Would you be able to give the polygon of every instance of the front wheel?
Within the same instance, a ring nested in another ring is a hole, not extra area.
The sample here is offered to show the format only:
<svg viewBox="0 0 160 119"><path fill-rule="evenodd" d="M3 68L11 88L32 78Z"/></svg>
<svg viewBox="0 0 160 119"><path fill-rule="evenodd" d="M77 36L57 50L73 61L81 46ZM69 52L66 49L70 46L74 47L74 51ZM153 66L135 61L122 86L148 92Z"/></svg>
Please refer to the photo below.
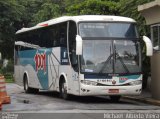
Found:
<svg viewBox="0 0 160 119"><path fill-rule="evenodd" d="M69 96L67 92L67 85L64 79L60 84L60 96L64 99L66 100L69 99Z"/></svg>
<svg viewBox="0 0 160 119"><path fill-rule="evenodd" d="M120 100L121 96L117 95L113 95L115 96L110 96L111 101L114 102L118 102Z"/></svg>

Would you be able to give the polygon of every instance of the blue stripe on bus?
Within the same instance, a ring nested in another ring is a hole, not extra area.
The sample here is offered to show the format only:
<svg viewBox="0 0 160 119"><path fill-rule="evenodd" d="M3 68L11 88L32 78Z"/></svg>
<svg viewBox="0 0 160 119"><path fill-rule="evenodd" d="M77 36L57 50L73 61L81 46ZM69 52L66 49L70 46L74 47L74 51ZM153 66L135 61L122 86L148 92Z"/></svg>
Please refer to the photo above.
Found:
<svg viewBox="0 0 160 119"><path fill-rule="evenodd" d="M122 77L127 77L129 79L136 79L140 78L141 75L132 75L128 76L119 76Z"/></svg>

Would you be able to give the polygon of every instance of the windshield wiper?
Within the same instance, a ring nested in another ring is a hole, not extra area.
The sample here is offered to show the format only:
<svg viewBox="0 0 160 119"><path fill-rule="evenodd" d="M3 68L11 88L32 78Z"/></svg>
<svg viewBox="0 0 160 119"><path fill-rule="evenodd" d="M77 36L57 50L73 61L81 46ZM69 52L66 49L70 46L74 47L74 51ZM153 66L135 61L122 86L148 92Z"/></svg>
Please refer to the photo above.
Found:
<svg viewBox="0 0 160 119"><path fill-rule="evenodd" d="M115 54L111 54L104 63L103 67L101 69L98 74L101 74L103 70L104 70L108 63L114 55Z"/></svg>
<svg viewBox="0 0 160 119"><path fill-rule="evenodd" d="M130 73L129 69L128 69L123 60L118 53L117 54L115 51L115 56L118 56L118 57L120 61L127 73ZM108 63L114 55L114 54L111 54L104 63L103 67L101 69L98 74L101 74L107 65ZM116 57L115 57L115 58L116 61ZM114 73L114 72L113 71L113 73Z"/></svg>
<svg viewBox="0 0 160 119"><path fill-rule="evenodd" d="M127 72L128 73L130 73L122 58L122 56L121 58L118 52L117 54L116 45L114 43L114 50L115 54L114 52L115 56L114 58L116 62L117 57L116 59L117 55L119 59L124 68Z"/></svg>
<svg viewBox="0 0 160 119"><path fill-rule="evenodd" d="M119 57L121 56L117 53L115 53L115 56L118 56L119 59L124 68L127 72L128 73L130 73L122 58L123 57ZM116 58L115 57L115 59L116 59Z"/></svg>
<svg viewBox="0 0 160 119"><path fill-rule="evenodd" d="M98 74L98 75L101 74L107 65L108 63L114 55L114 53L111 54L112 49L112 45L110 45L110 55L109 56L104 63L103 67L101 69Z"/></svg>

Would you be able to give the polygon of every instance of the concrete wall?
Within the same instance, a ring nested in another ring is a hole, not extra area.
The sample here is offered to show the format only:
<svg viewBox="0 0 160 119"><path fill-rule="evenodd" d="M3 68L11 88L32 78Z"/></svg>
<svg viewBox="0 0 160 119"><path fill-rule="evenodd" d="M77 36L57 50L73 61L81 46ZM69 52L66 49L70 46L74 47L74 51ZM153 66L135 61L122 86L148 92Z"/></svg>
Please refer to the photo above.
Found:
<svg viewBox="0 0 160 119"><path fill-rule="evenodd" d="M151 87L152 97L155 99L160 99L160 51L156 51L158 52L154 52L153 56L151 58L151 76L152 80L151 83Z"/></svg>
<svg viewBox="0 0 160 119"><path fill-rule="evenodd" d="M156 24L154 23L159 23L160 21L160 6L156 6L154 7L141 12L141 14L145 17L147 25Z"/></svg>
<svg viewBox="0 0 160 119"><path fill-rule="evenodd" d="M138 11L141 12L142 16L144 16L146 20L147 25L155 24L160 22L160 0L155 0L155 1L148 3L138 6Z"/></svg>

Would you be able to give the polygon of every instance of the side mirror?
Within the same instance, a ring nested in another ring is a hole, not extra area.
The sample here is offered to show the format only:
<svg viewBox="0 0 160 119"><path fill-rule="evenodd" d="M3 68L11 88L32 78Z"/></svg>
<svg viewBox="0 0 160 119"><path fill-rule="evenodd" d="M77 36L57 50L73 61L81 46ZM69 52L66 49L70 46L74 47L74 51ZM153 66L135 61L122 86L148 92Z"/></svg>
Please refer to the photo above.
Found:
<svg viewBox="0 0 160 119"><path fill-rule="evenodd" d="M153 48L151 40L146 36L143 36L143 41L145 42L146 48L146 56L152 56L153 54Z"/></svg>
<svg viewBox="0 0 160 119"><path fill-rule="evenodd" d="M81 36L77 35L76 36L76 55L82 55L82 40Z"/></svg>
<svg viewBox="0 0 160 119"><path fill-rule="evenodd" d="M158 45L152 48L155 50L159 50L159 46Z"/></svg>
<svg viewBox="0 0 160 119"><path fill-rule="evenodd" d="M0 51L0 60L2 60L2 55Z"/></svg>

